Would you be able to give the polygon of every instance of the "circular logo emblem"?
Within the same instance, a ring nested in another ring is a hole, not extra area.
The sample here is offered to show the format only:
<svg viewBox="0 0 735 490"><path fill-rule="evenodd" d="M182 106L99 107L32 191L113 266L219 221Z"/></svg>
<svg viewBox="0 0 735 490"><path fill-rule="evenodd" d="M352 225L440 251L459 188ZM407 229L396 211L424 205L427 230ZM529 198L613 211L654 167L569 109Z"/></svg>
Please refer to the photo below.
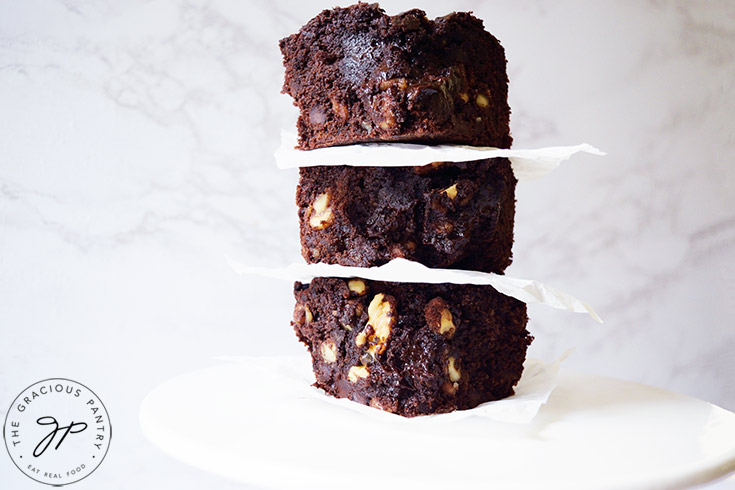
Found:
<svg viewBox="0 0 735 490"><path fill-rule="evenodd" d="M76 482L88 476L100 465L106 454L110 443L111 427L108 413L101 401L89 388L75 381L61 378L52 378L35 383L21 392L8 410L3 430L5 444L12 460L21 471L34 480L44 484L63 485Z"/></svg>

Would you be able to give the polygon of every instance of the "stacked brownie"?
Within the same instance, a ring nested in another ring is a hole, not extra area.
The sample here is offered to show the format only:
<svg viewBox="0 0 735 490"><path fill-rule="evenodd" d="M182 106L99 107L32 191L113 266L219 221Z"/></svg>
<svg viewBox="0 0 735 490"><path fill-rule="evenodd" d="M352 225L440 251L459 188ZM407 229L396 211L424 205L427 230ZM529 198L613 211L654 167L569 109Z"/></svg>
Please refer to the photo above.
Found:
<svg viewBox="0 0 735 490"><path fill-rule="evenodd" d="M481 21L468 13L454 13L430 22L420 9L389 17L377 5L361 4L324 11L296 33L280 42L286 73L284 88L299 108L299 147L303 150L351 143L401 141L441 144L451 143L508 148L511 143L508 122L506 59L500 43L484 29ZM471 408L483 402L510 396L522 372L529 337L525 304L485 286L371 281L360 279L316 278L309 284L295 283L294 331L311 352L317 386L331 394L405 416L411 416ZM439 162L421 167L368 167L328 166L301 168L297 194L302 252L304 260L362 267L378 266L398 257L418 261L429 267L464 269L501 273L511 263L516 180L506 159L497 158L468 162Z"/></svg>

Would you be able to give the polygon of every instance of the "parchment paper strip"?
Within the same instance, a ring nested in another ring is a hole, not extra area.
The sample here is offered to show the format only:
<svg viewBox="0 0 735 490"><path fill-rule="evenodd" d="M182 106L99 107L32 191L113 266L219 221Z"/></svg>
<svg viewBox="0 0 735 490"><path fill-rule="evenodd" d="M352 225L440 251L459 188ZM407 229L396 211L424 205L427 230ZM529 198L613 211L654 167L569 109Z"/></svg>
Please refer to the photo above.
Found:
<svg viewBox="0 0 735 490"><path fill-rule="evenodd" d="M297 280L307 282L316 277L338 277L343 278L358 277L370 280L396 282L425 283L437 284L442 283L488 285L494 287L497 291L529 304L537 303L574 312L589 314L592 318L601 323L601 319L590 305L564 292L533 280L518 279L503 275L473 271L429 268L417 262L397 258L382 266L366 268L344 266L333 264L291 264L285 267L277 268L245 265L234 259L228 257L228 261L235 271L241 274L252 274L291 281Z"/></svg>
<svg viewBox="0 0 735 490"><path fill-rule="evenodd" d="M287 168L334 165L395 167L400 166L419 166L441 161L460 162L499 157L509 158L515 175L518 180L531 180L543 177L558 167L562 161L567 160L576 153L583 152L595 155L606 155L598 149L588 144L527 150L519 149L500 149L485 147L473 147L458 145L444 145L432 146L408 143L371 143L323 148L303 151L295 149L297 139L294 133L281 131L281 146L274 152L278 168Z"/></svg>
<svg viewBox="0 0 735 490"><path fill-rule="evenodd" d="M326 394L323 390L313 387L314 376L308 356L290 357L285 356L261 357L221 356L214 359L242 364L257 373L260 379L269 379L275 398L281 397L286 393L290 393L295 397L312 397L322 402L336 405L365 416L386 422L400 424L443 423L452 423L474 416L488 419L499 422L523 424L531 422L546 401L557 384L560 365L569 354L571 349L554 362L548 363L534 359L527 359L524 363L524 370L512 396L504 399L484 403L472 409L464 410L443 414L406 418L347 400L336 398ZM269 399L268 393L259 393L260 398Z"/></svg>

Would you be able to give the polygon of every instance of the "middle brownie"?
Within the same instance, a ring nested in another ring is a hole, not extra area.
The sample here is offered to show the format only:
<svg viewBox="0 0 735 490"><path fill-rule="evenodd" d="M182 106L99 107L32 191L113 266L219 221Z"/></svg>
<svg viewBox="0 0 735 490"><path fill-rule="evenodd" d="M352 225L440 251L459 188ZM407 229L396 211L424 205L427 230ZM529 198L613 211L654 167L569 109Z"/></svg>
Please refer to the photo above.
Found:
<svg viewBox="0 0 735 490"><path fill-rule="evenodd" d="M420 167L371 167L325 166L301 168L296 200L299 208L302 255L308 263L321 262L363 267L381 265L398 256L420 262L430 267L462 269L501 273L511 264L516 182L508 159L496 158L460 163L440 162Z"/></svg>

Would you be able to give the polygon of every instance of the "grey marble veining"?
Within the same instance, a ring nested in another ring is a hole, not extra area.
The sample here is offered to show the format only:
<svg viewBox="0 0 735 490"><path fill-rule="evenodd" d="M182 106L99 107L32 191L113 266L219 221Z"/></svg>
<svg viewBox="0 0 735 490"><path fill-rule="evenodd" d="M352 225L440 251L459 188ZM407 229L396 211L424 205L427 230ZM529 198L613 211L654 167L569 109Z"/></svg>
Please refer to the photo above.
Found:
<svg viewBox="0 0 735 490"><path fill-rule="evenodd" d="M123 486L236 487L166 458L144 440L137 427L137 406L148 391L171 376L209 364L212 355L302 353L289 327L291 298L289 284L236 277L222 258L227 252L266 262L299 255L294 200L296 171L276 171L272 156L282 127L293 124L295 110L281 93L282 69L277 42L329 4L316 2L218 1L81 2L32 0L0 3L0 344L0 411L27 385L48 376L66 376L89 384L106 402L117 431L110 455L86 487ZM509 61L511 124L516 148L591 143L608 153L607 157L577 156L545 179L518 185L515 260L507 274L537 279L571 292L593 304L606 321L601 327L584 317L540 307L530 307L533 356L549 359L574 346L569 368L652 384L735 409L735 110L735 5L731 2L542 2L458 2L451 9L472 10L503 43ZM12 488L33 488L6 458L0 458L0 482L8 477ZM420 5L432 16L447 14L447 3L427 0ZM382 2L389 14L417 6L406 1ZM711 487L735 488L732 480Z"/></svg>

